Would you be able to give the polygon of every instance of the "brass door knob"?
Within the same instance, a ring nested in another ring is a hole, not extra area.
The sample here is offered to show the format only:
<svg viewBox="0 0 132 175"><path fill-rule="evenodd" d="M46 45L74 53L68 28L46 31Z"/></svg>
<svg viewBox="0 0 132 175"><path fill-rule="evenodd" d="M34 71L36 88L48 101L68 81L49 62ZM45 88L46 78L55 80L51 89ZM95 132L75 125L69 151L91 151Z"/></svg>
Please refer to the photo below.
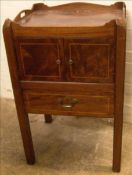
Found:
<svg viewBox="0 0 132 175"><path fill-rule="evenodd" d="M60 58L59 60L58 58L56 61L57 64L60 64L61 62Z"/></svg>
<svg viewBox="0 0 132 175"><path fill-rule="evenodd" d="M71 59L69 59L69 63L70 65L73 64L73 60Z"/></svg>

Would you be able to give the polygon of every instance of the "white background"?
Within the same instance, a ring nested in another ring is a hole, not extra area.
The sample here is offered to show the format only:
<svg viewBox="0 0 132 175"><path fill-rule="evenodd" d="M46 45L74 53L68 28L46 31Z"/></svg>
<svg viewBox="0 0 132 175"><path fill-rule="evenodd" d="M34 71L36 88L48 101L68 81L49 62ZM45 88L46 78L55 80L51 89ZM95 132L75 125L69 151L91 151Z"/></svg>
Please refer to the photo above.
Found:
<svg viewBox="0 0 132 175"><path fill-rule="evenodd" d="M132 1L130 0L126 0L128 1L123 1L126 3L127 11L127 40L126 59L126 67L125 86L125 95L124 114L124 120L132 123ZM2 0L1 3L1 36L2 36L2 30L2 26L6 18L8 18L13 19L17 14L19 12L24 9L30 9L32 5L32 4L36 3L43 2L48 5L56 5L71 2L78 2L77 0L69 0L65 1L57 0L59 1L51 0L33 0L35 1L27 0L10 0L6 1ZM2 37L1 38L1 56L0 63L1 68L0 71L1 93L0 92L1 97L8 98L13 98L12 88L11 85L9 72L7 63L5 50L4 46L3 37ZM111 4L115 2L117 2L117 0L107 0L103 1L99 0L98 1L92 0L80 0L79 2L88 2L100 4Z"/></svg>

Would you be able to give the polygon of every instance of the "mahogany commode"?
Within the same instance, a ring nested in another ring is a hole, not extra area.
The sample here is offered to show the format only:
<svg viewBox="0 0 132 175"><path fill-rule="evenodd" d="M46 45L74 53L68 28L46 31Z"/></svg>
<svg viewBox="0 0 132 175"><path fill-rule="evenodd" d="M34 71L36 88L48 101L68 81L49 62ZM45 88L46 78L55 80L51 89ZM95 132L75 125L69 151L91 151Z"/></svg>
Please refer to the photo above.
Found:
<svg viewBox="0 0 132 175"><path fill-rule="evenodd" d="M19 13L13 21L7 19L4 24L3 31L9 67L12 83L17 111L27 162L32 165L35 161L35 159L29 123L28 113L32 113L45 114L45 118L46 122L51 122L52 120L51 114L58 115L76 115L83 116L106 117L114 118L113 160L113 171L120 172L122 132L123 118L124 74L125 60L126 19L126 10L124 2L119 2L109 6L84 3L73 3L51 7L40 3L38 4L34 4L31 10L25 10Z"/></svg>

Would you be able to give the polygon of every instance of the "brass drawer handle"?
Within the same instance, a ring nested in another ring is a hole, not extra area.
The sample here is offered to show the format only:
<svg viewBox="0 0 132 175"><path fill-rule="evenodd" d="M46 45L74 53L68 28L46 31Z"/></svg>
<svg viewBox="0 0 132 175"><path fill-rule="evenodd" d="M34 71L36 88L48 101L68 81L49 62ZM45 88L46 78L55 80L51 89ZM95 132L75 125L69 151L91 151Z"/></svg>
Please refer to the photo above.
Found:
<svg viewBox="0 0 132 175"><path fill-rule="evenodd" d="M78 99L66 96L67 97L62 97L58 98L58 101L61 106L65 108L73 108L71 107L75 106L75 104L79 103L79 100Z"/></svg>
<svg viewBox="0 0 132 175"><path fill-rule="evenodd" d="M70 105L63 104L62 107L67 108L72 108L72 105L68 104Z"/></svg>

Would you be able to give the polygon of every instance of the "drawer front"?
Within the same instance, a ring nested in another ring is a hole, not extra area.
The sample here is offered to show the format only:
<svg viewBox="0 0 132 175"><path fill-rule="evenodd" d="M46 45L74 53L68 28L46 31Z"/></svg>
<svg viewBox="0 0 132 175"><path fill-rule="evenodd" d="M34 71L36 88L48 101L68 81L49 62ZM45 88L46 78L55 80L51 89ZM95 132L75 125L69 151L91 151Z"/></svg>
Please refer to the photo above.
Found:
<svg viewBox="0 0 132 175"><path fill-rule="evenodd" d="M81 115L109 117L113 115L114 107L113 90L110 89L112 88L107 87L106 88L104 84L104 91L103 88L95 85L95 86L92 91L91 88L87 85L78 85L76 89L76 91L74 86L71 88L72 85L63 85L59 84L55 86L55 84L41 84L40 88L37 88L40 86L34 85L29 86L25 84L23 87L24 99L27 111L31 113L46 113L68 115Z"/></svg>
<svg viewBox="0 0 132 175"><path fill-rule="evenodd" d="M113 114L113 108L112 103L113 105L113 101L112 97L104 96L87 96L75 95L71 95L51 94L42 94L44 93L37 94L39 93L33 94L32 93L26 95L26 103L27 111L31 112L35 113L34 112L58 114L65 114L84 115L103 115Z"/></svg>
<svg viewBox="0 0 132 175"><path fill-rule="evenodd" d="M56 39L20 39L16 41L17 52L17 56L19 68L21 76L21 79L26 80L50 80L52 81L57 80L61 80L62 78L63 65L61 65L62 61L61 41Z"/></svg>
<svg viewBox="0 0 132 175"><path fill-rule="evenodd" d="M69 64L68 68L69 78L70 81L85 82L113 82L114 80L114 42L111 40L100 41L97 39L98 40L78 39L68 39L70 40L65 40L65 47L66 49L65 53L67 61Z"/></svg>

